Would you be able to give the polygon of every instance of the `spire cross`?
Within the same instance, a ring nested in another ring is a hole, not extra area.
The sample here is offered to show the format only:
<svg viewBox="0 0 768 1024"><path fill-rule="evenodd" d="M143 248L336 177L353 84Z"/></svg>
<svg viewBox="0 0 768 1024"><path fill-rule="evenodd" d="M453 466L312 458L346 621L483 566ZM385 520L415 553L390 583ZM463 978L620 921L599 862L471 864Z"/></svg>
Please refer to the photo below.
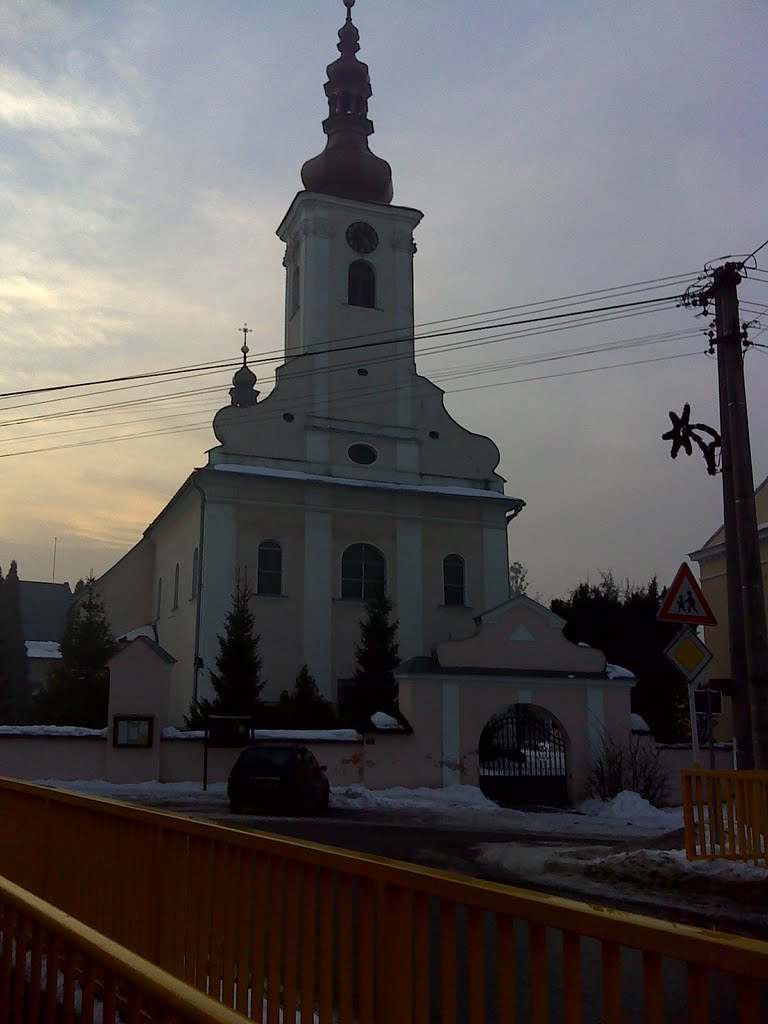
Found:
<svg viewBox="0 0 768 1024"><path fill-rule="evenodd" d="M253 329L249 329L246 322L243 327L237 330L244 335L244 341L240 351L243 353L243 365L246 365L247 361L247 355L249 351L249 348L247 344L247 333L253 333Z"/></svg>

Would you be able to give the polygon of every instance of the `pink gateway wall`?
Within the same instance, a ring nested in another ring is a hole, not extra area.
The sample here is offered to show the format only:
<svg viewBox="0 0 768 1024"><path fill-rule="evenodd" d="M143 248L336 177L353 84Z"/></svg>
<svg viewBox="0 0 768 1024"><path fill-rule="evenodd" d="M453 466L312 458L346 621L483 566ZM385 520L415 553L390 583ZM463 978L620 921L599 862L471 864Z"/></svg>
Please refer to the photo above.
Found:
<svg viewBox="0 0 768 1024"><path fill-rule="evenodd" d="M103 737L90 737L18 735L0 735L0 775L28 781L49 779L66 780L100 779L106 777L106 765L107 743Z"/></svg>

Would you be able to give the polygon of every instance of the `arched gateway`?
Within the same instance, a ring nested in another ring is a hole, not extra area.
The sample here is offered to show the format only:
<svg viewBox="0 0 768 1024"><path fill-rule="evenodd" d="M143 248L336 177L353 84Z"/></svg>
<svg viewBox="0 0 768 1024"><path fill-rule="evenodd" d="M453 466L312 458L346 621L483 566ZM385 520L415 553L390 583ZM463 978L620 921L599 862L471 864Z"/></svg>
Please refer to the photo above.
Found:
<svg viewBox="0 0 768 1024"><path fill-rule="evenodd" d="M565 731L552 714L545 708L528 704L513 704L491 717L482 731L478 745L480 788L485 795L503 805L535 804L550 805L564 804L568 802L567 739Z"/></svg>

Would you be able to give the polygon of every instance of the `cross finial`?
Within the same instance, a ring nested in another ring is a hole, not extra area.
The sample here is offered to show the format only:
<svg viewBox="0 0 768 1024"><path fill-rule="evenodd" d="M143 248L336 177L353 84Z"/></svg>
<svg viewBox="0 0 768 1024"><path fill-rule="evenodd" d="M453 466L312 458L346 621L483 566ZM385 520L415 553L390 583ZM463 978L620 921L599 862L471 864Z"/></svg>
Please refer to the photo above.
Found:
<svg viewBox="0 0 768 1024"><path fill-rule="evenodd" d="M348 22L351 21L351 8L355 5L355 0L343 0L344 4L347 9L347 15L346 19Z"/></svg>
<svg viewBox="0 0 768 1024"><path fill-rule="evenodd" d="M248 327L246 322L242 328L238 329L240 333L243 333L244 337L244 341L240 351L243 353L243 365L247 365L247 355L249 351L249 348L247 344L247 334L254 332Z"/></svg>

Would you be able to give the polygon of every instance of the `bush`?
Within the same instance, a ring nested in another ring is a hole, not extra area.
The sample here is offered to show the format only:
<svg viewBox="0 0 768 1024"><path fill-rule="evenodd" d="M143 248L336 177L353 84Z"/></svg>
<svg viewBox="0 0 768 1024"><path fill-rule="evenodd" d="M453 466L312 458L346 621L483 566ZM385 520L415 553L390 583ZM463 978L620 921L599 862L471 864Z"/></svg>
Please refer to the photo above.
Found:
<svg viewBox="0 0 768 1024"><path fill-rule="evenodd" d="M333 707L329 701L325 700L319 692L316 681L305 663L296 678L293 691L283 690L279 699L278 714L281 728L294 729L326 729L335 727L335 715Z"/></svg>
<svg viewBox="0 0 768 1024"><path fill-rule="evenodd" d="M602 748L590 771L587 781L587 795L605 800L611 799L624 791L636 792L655 806L662 806L668 791L669 781L657 747L637 736L630 736L627 742L618 742L611 736L603 735Z"/></svg>

